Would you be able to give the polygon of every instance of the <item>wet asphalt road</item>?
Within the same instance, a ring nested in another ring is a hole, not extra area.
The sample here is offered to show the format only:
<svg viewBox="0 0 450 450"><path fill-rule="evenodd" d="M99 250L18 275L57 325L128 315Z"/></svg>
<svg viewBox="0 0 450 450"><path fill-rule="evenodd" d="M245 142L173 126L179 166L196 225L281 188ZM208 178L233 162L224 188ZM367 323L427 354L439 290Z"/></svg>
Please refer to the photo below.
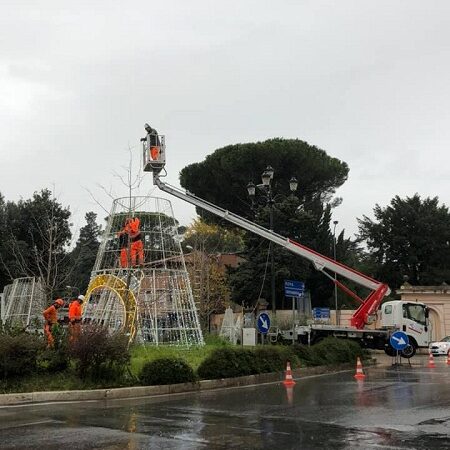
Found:
<svg viewBox="0 0 450 450"><path fill-rule="evenodd" d="M358 382L353 379L353 371L308 378L299 378L295 387L288 391L281 383L156 398L102 402L54 404L0 408L0 449L38 448L43 449L224 449L228 448L271 449L450 449L450 369L443 360L438 360L436 369L425 368L426 360L422 359L421 366L393 368L376 366L366 370L366 381Z"/></svg>

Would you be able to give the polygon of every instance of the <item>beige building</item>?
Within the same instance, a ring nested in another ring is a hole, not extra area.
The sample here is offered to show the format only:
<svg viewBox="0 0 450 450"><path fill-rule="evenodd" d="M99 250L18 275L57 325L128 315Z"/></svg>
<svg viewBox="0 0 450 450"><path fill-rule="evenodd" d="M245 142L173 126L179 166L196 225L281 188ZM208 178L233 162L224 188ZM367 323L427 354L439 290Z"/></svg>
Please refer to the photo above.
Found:
<svg viewBox="0 0 450 450"><path fill-rule="evenodd" d="M429 307L430 313L429 317L431 324L431 337L432 341L439 340L446 336L450 336L450 286L444 283L438 286L413 286L406 283L395 292L401 296L401 300L412 302L420 302L424 303Z"/></svg>

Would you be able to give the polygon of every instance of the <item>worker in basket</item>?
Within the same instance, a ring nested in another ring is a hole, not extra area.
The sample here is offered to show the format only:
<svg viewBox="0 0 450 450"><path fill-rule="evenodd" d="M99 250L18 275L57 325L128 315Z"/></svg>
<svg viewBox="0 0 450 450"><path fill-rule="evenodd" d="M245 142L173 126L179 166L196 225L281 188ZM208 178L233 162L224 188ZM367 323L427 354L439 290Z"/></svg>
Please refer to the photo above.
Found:
<svg viewBox="0 0 450 450"><path fill-rule="evenodd" d="M78 298L71 302L69 308L69 323L70 337L69 339L71 343L75 342L78 338L81 332L82 310L82 305L85 299L84 295L79 295Z"/></svg>
<svg viewBox="0 0 450 450"><path fill-rule="evenodd" d="M50 348L54 346L54 338L53 334L54 330L54 326L56 326L58 322L58 309L65 305L63 299L57 299L52 305L43 311L43 315L45 320L44 331L47 338L47 347Z"/></svg>
<svg viewBox="0 0 450 450"><path fill-rule="evenodd" d="M150 126L147 122L145 125L145 129L147 132L147 136L141 139L142 142L148 141L149 145L149 155L151 160L154 161L159 159L161 150L160 141L157 131Z"/></svg>

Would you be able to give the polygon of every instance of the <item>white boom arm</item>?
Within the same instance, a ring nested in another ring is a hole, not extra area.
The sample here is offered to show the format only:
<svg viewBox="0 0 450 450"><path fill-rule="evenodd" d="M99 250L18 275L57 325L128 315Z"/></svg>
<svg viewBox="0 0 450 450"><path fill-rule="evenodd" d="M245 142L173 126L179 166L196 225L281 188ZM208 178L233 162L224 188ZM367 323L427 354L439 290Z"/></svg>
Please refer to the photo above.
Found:
<svg viewBox="0 0 450 450"><path fill-rule="evenodd" d="M221 208L211 203L196 196L188 191L184 191L161 181L158 173L154 172L154 184L163 191L212 213L230 222L286 248L293 253L297 254L311 261L316 269L322 271L326 269L371 290L377 290L382 283L373 279L315 251L294 241L280 235L227 210Z"/></svg>

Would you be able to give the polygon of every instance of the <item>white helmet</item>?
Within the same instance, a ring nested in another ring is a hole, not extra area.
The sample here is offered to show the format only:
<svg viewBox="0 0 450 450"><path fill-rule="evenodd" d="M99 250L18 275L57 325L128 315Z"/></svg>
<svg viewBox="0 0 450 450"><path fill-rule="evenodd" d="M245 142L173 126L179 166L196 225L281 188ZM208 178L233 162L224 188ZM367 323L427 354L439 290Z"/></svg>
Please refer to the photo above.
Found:
<svg viewBox="0 0 450 450"><path fill-rule="evenodd" d="M79 295L78 298L78 300L84 301L85 300L85 296L83 295Z"/></svg>

